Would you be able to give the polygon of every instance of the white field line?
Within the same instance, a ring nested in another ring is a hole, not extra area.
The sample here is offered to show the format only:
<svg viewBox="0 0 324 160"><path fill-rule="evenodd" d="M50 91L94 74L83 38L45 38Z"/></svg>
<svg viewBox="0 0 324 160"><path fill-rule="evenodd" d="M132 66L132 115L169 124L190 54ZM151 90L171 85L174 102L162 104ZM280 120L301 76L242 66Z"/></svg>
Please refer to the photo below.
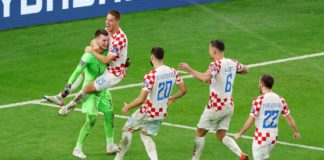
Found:
<svg viewBox="0 0 324 160"><path fill-rule="evenodd" d="M307 149L311 150L324 151L324 148L317 147L304 145L299 144L295 144L282 141L277 141L278 144L300 148ZM192 130L196 130L196 127L189 126L177 124L167 123L168 122L163 122L162 125L178 128ZM38 102L33 102L33 104L41 105L43 106L47 106L55 108L61 108L58 106L53 104ZM120 115L115 115L115 117L123 119L127 119L129 118L128 116ZM242 138L245 139L253 140L253 137L243 135ZM81 110L80 108L76 108L75 110L81 112ZM233 136L235 135L232 133L227 133L228 135ZM100 115L103 115L103 113L99 112ZM211 133L215 133L215 131L211 131Z"/></svg>
<svg viewBox="0 0 324 160"><path fill-rule="evenodd" d="M320 52L320 53L307 54L307 55L293 57L281 59L269 61L253 64L245 65L249 68L251 68L258 67L268 65L293 61L305 59L322 56L324 56L324 52ZM8 104L4 105L0 105L0 109L26 105L31 104L34 102L42 102L45 100L41 99L43 100L36 100L26 101L15 103ZM137 87L142 85L142 83L134 83L136 84L131 84L122 86L118 86L110 88L111 91L116 90L124 89L129 88ZM185 79L187 78L191 78L194 76L190 75L186 75L184 76L181 77ZM74 96L76 95L74 94L70 94L69 97Z"/></svg>

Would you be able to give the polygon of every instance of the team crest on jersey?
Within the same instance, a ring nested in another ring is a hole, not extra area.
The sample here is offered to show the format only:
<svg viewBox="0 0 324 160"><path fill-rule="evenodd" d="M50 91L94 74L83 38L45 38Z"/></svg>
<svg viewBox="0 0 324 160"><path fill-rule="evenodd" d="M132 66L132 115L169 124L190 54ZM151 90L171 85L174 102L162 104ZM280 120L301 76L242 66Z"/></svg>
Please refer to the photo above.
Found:
<svg viewBox="0 0 324 160"><path fill-rule="evenodd" d="M118 47L113 47L112 52L117 54L119 50Z"/></svg>

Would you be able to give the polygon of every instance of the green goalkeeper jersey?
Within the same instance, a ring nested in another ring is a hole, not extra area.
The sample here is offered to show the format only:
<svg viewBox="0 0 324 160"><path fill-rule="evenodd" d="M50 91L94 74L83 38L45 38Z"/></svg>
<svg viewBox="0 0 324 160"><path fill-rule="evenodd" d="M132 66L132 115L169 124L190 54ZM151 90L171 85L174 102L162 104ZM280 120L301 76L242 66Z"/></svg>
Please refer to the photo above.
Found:
<svg viewBox="0 0 324 160"><path fill-rule="evenodd" d="M71 75L69 79L69 83L73 84L79 75L84 71L84 78L83 87L84 87L89 83L94 80L95 80L95 78L101 75L105 70L107 66L103 62L99 61L95 56L94 57L91 53L88 52L84 53L79 64L76 68L72 75ZM105 57L107 54L107 50L106 50L102 53Z"/></svg>

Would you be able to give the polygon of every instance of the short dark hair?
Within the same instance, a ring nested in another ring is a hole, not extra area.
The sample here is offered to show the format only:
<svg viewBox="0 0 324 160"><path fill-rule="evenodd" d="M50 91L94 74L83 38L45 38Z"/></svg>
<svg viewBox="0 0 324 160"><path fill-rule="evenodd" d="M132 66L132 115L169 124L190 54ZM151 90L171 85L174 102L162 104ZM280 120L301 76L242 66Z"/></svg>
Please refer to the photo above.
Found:
<svg viewBox="0 0 324 160"><path fill-rule="evenodd" d="M104 29L97 29L95 33L95 38L99 37L101 35L107 36L110 34Z"/></svg>
<svg viewBox="0 0 324 160"><path fill-rule="evenodd" d="M119 11L115 10L112 10L107 13L110 14L114 16L117 20L120 20L121 19L121 15Z"/></svg>
<svg viewBox="0 0 324 160"><path fill-rule="evenodd" d="M271 75L267 74L263 74L261 78L261 83L266 87L270 89L272 89L274 83L274 79Z"/></svg>
<svg viewBox="0 0 324 160"><path fill-rule="evenodd" d="M164 57L164 49L160 47L154 47L153 49L152 47L151 54L153 54L158 60L162 60Z"/></svg>
<svg viewBox="0 0 324 160"><path fill-rule="evenodd" d="M212 40L211 43L212 46L220 50L220 51L224 51L225 50L225 46L223 41L221 40Z"/></svg>

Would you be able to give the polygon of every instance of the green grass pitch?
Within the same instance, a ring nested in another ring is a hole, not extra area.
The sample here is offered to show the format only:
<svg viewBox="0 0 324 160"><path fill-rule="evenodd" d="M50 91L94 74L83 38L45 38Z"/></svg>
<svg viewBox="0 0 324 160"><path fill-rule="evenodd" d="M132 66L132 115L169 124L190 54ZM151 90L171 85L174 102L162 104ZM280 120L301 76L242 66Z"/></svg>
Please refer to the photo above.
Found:
<svg viewBox="0 0 324 160"><path fill-rule="evenodd" d="M181 62L188 62L192 67L201 71L205 71L210 61L208 53L208 45L211 39L223 39L226 45L226 56L238 60L244 64L250 64L315 53L324 52L324 0L269 0L265 1L247 0L235 0L208 4L127 14L122 16L121 26L127 35L129 42L128 53L132 63L125 78L119 86L141 82L145 73L151 70L149 62L150 49L155 46L165 47L166 55L165 64L175 67ZM100 18L9 30L0 32L0 105L32 100L41 99L44 94L55 94L63 88L69 76L74 69L83 53L84 47L89 44L95 30L104 26L104 17ZM235 112L231 122L229 133L235 133L240 129L248 116L252 100L259 95L258 79L262 73L269 73L275 76L275 81L274 91L285 97L302 135L301 140L295 140L292 135L292 131L281 117L279 127L279 140L290 143L324 148L323 130L324 126L324 101L323 97L324 89L323 81L324 77L324 55L316 58L312 58L252 68L248 75L238 75L235 81L234 90ZM79 131L85 120L85 115L76 111L63 118L57 115L57 108L34 104L30 104L11 108L0 109L0 158L5 160L18 159L30 160L39 159L75 159L71 154L77 138ZM195 127L208 99L208 84L204 84L192 78L184 79L189 91L187 95L169 107L169 115L164 122ZM195 131L186 129L167 126L162 126L158 134L154 139L157 145L159 160L187 160L191 159ZM320 151L277 144L270 156L270 160L324 160L324 151ZM113 159L113 156L105 155L105 143L102 116L99 116L96 126L85 145L84 150L89 159ZM208 134L201 160L225 160L238 159L235 155L218 141L213 134ZM121 115L121 109L124 102L129 102L139 94L140 87L112 91L115 113ZM137 160L148 159L138 133L134 135L131 147L124 160ZM119 141L121 134L121 130L126 120L119 118L115 118L115 142ZM251 155L251 140L242 139L237 142L243 150ZM252 128L245 135L252 136L254 132Z"/></svg>

